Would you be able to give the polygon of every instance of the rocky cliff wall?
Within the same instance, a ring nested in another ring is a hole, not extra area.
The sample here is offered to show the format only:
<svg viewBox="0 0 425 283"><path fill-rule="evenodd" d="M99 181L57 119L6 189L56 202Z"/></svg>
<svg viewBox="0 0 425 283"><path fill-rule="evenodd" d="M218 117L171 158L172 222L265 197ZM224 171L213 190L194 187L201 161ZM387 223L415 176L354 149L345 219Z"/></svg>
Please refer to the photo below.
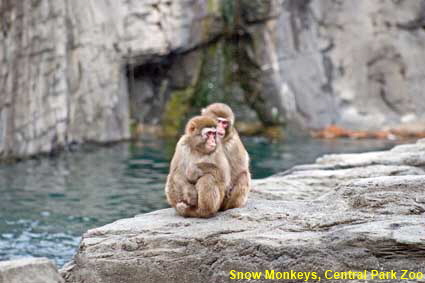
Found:
<svg viewBox="0 0 425 283"><path fill-rule="evenodd" d="M26 156L42 152L49 152L76 142L109 142L130 138L130 121L127 66L140 65L176 51L182 52L209 41L220 28L215 26L218 2L213 0L208 2L187 0L181 1L72 1L34 0L22 2L3 0L0 7L1 18L0 49L0 153L3 157Z"/></svg>
<svg viewBox="0 0 425 283"><path fill-rule="evenodd" d="M249 0L228 1L218 0L193 0L105 1L33 0L22 2L3 0L0 4L0 153L2 157L25 156L65 147L75 142L110 142L129 138L132 123L160 125L171 135L177 135L185 119L207 103L218 100L224 101L235 107L239 120L259 122L266 125L279 125L290 120L306 128L321 128L333 123L352 128L375 129L424 120L425 101L423 91L425 68L421 61L425 56L425 1Z"/></svg>
<svg viewBox="0 0 425 283"><path fill-rule="evenodd" d="M271 33L275 38L276 62L275 67L281 78L280 95L287 114L309 127L321 128L332 123L359 129L376 129L401 123L424 119L425 102L423 88L425 73L424 64L419 63L425 56L425 1L339 1L329 0L321 1L299 0L284 1L284 8L278 18L268 24L273 25Z"/></svg>
<svg viewBox="0 0 425 283"><path fill-rule="evenodd" d="M250 86L251 93L247 93L247 97L258 94L268 105L259 111L275 113L277 118L265 122L294 121L307 128L322 128L330 124L338 124L349 128L374 130L398 125L402 123L424 120L425 101L422 89L425 73L424 64L418 64L418 58L424 58L425 32L425 1L335 1L287 0L285 1L240 1L246 8L241 8L242 22L246 35L250 40L241 48L249 59L241 63L245 66L250 65L247 82ZM267 2L274 7L269 10L269 16L258 19L258 15Z"/></svg>

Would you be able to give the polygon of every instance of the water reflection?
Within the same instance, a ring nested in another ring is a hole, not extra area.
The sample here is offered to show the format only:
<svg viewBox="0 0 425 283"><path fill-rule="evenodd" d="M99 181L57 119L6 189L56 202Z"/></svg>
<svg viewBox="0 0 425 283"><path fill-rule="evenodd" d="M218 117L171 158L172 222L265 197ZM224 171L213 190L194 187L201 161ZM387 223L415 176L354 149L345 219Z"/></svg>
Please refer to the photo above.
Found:
<svg viewBox="0 0 425 283"><path fill-rule="evenodd" d="M78 244L81 234L91 228L122 218L167 207L163 190L169 162L176 141L143 140L136 144L120 144L102 148L90 146L73 153L65 153L55 158L44 158L26 161L11 165L0 165L0 193L1 197L0 222L0 260L31 256L43 256L53 259L60 265L70 260ZM354 152L390 148L392 144L380 141L321 141L306 139L289 140L284 143L270 143L264 138L248 138L243 140L251 156L251 166L254 178L262 178L289 168L296 164L313 162L315 158L324 153L337 152Z"/></svg>

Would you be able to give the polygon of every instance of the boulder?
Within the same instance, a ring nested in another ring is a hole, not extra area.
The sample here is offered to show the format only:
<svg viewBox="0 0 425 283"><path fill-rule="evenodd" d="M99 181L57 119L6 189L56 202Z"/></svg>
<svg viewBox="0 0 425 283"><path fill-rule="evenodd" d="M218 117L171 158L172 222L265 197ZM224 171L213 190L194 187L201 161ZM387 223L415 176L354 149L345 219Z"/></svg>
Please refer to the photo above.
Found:
<svg viewBox="0 0 425 283"><path fill-rule="evenodd" d="M366 277L372 282L387 282L381 278L386 278L391 282L424 282L419 280L425 271L425 170L425 139L414 144L398 146L388 151L359 154L329 155L319 159L315 164L299 166L281 174L253 182L253 190L246 207L221 212L211 219L193 219L177 216L173 209L165 209L122 220L85 232L75 258L60 271L68 283L165 282L243 282L257 272L261 282L298 282L323 280L327 282L340 282L341 276L354 276L350 282L363 282ZM404 276L415 276L415 280L403 280L404 270L409 270Z"/></svg>
<svg viewBox="0 0 425 283"><path fill-rule="evenodd" d="M8 261L4 261L0 262L0 283L63 283L64 281L60 275L55 265L49 260L45 258L27 258L21 259Z"/></svg>

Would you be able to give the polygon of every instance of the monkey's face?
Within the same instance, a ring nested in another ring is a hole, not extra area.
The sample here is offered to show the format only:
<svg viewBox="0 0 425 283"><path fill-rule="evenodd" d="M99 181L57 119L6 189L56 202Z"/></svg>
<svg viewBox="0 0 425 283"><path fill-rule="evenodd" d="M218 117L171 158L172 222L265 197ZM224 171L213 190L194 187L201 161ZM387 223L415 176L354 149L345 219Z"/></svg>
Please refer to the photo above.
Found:
<svg viewBox="0 0 425 283"><path fill-rule="evenodd" d="M217 134L220 139L224 138L228 136L232 129L234 121L234 115L232 109L228 105L221 103L214 103L203 109L202 108L201 114L208 117L213 118L217 123Z"/></svg>
<svg viewBox="0 0 425 283"><path fill-rule="evenodd" d="M217 144L216 139L217 131L215 128L209 127L207 128L203 128L201 132L201 137L204 142L205 146L205 149L207 153L213 152L216 148Z"/></svg>
<svg viewBox="0 0 425 283"><path fill-rule="evenodd" d="M223 138L226 134L226 132L228 128L230 123L229 123L228 119L219 117L217 119L217 133L220 138Z"/></svg>

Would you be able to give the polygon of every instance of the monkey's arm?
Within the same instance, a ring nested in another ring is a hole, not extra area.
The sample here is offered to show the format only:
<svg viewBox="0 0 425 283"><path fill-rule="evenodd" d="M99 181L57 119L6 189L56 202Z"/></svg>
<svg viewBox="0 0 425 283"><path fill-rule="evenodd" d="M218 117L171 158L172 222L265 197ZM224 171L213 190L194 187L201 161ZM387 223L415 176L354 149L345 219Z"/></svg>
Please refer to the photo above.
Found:
<svg viewBox="0 0 425 283"><path fill-rule="evenodd" d="M186 173L188 180L193 183L196 183L199 178L205 175L210 174L215 177L217 181L224 182L223 173L221 169L216 165L214 163L206 162L198 162L200 163L192 164L187 169Z"/></svg>
<svg viewBox="0 0 425 283"><path fill-rule="evenodd" d="M177 168L177 169L171 172L167 179L166 188L166 195L168 203L174 208L179 202L183 202L187 204L187 205L191 207L197 205L197 200L198 196L195 187L195 185L190 183L187 179L184 173L181 168Z"/></svg>
<svg viewBox="0 0 425 283"><path fill-rule="evenodd" d="M170 164L170 169L169 174L166 182L165 191L168 203L174 208L178 202L184 200L188 202L188 203L192 203L194 201L188 201L187 192L188 188L192 186L188 181L186 177L186 168L187 166L185 156L185 147L181 140L177 143L176 149Z"/></svg>
<svg viewBox="0 0 425 283"><path fill-rule="evenodd" d="M195 184L198 180L203 174L202 170L194 163L190 163L187 167L185 173L186 178L190 183Z"/></svg>
<svg viewBox="0 0 425 283"><path fill-rule="evenodd" d="M220 182L224 182L224 176L223 172L216 164L208 162L200 162L196 164L197 168L202 172L202 175L206 175L209 174L213 176L216 180Z"/></svg>

